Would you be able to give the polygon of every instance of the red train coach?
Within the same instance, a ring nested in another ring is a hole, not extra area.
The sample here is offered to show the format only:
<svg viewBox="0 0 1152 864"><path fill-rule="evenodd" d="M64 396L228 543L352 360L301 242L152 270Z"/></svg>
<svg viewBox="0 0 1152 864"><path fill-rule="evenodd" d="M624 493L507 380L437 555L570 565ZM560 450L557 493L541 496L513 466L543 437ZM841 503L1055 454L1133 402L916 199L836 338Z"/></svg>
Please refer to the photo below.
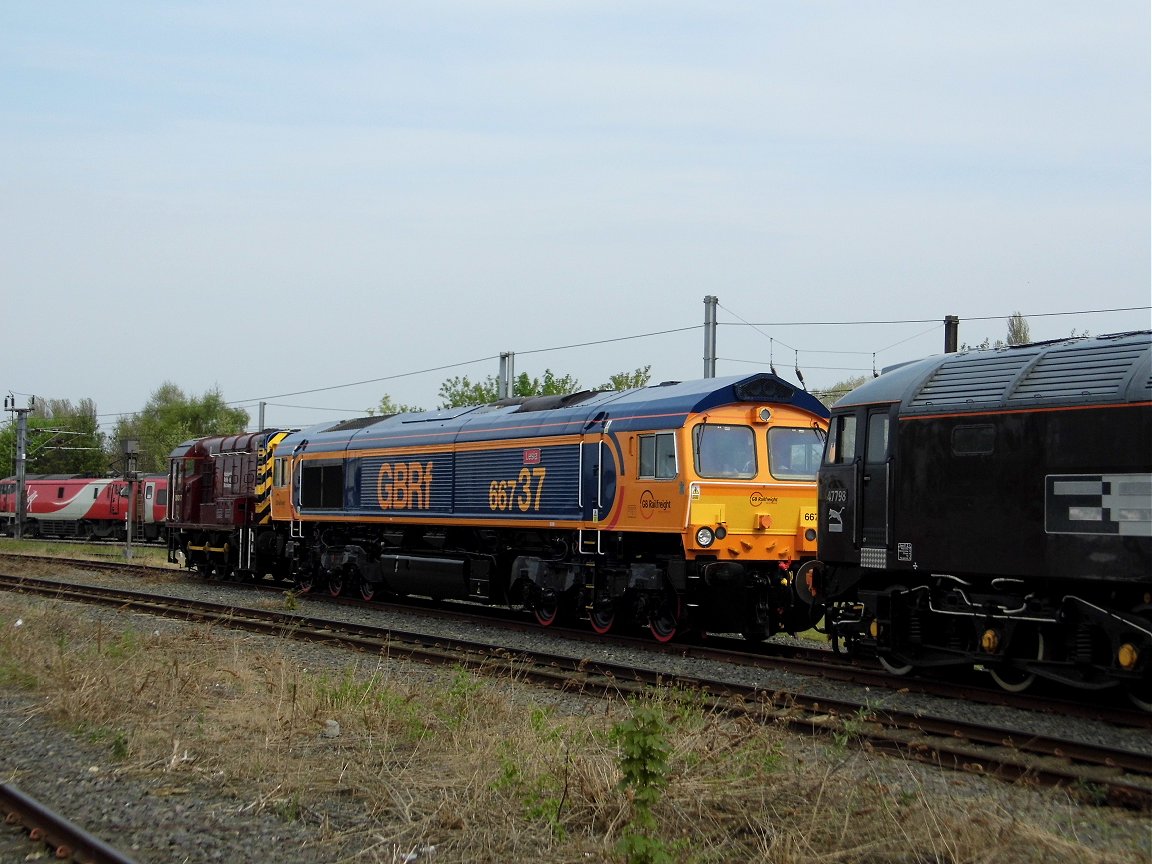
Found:
<svg viewBox="0 0 1152 864"><path fill-rule="evenodd" d="M27 475L26 480L27 508L23 536L65 539L126 539L130 492L129 481L119 478L97 478L78 475ZM146 475L137 482L137 499L134 509L133 537L145 541L160 540L167 503L167 477L162 475ZM7 535L14 535L17 509L17 487L15 477L0 479L0 524Z"/></svg>

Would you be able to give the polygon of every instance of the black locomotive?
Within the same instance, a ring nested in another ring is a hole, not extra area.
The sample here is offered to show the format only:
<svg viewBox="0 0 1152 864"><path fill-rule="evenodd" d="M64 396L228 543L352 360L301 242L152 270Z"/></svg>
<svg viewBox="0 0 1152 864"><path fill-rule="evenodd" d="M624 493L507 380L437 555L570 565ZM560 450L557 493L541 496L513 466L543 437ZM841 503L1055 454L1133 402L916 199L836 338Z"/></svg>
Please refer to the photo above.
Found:
<svg viewBox="0 0 1152 864"><path fill-rule="evenodd" d="M955 666L985 668L1007 691L1023 690L1039 677L1089 689L1123 686L1138 706L1152 711L1152 333L1141 332L936 356L896 367L844 396L834 407L818 483L818 561L806 566L795 582L800 596L825 610L825 623L836 644L858 653L875 655L893 674Z"/></svg>

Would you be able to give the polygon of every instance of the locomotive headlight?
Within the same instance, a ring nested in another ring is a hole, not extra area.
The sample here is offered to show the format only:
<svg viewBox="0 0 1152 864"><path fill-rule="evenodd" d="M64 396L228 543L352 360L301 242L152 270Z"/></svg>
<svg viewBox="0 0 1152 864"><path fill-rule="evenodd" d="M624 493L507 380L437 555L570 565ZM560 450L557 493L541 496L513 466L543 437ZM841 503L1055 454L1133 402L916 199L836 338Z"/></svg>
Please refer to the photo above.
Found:
<svg viewBox="0 0 1152 864"><path fill-rule="evenodd" d="M697 544L706 548L711 546L715 539L715 532L709 527L705 526L698 529L695 536Z"/></svg>

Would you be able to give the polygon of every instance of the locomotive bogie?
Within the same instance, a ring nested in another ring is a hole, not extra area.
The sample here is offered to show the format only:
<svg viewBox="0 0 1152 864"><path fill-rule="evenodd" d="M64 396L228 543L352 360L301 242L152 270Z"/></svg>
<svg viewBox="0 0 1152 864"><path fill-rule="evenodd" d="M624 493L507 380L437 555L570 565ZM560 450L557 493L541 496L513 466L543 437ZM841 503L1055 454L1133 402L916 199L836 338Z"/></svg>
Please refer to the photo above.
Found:
<svg viewBox="0 0 1152 864"><path fill-rule="evenodd" d="M1139 690L1152 676L1148 622L1139 611L1152 591L1152 338L1140 333L938 357L903 366L853 391L834 406L818 486L820 564L806 572L809 596L829 605L828 626L835 637L855 650L875 655L896 671L954 665L987 669L1003 688L1016 691L1042 677L1088 689L1121 685Z"/></svg>

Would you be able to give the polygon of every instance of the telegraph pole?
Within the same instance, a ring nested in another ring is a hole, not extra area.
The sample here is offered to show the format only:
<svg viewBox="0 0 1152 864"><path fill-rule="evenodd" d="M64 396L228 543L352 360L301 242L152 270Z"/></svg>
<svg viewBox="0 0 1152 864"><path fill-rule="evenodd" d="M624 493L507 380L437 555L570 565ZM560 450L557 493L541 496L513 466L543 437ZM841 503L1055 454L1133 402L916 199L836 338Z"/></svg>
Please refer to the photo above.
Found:
<svg viewBox="0 0 1152 864"><path fill-rule="evenodd" d="M704 297L705 313L704 340L704 378L716 378L716 311L719 299L715 296L709 295Z"/></svg>
<svg viewBox="0 0 1152 864"><path fill-rule="evenodd" d="M16 414L17 422L16 454L15 465L17 505L15 516L15 528L14 535L17 540L23 539L23 530L27 515L26 465L27 455L27 415L34 409L35 397L31 397L29 408L16 408L15 397L10 393L5 400L5 410Z"/></svg>

